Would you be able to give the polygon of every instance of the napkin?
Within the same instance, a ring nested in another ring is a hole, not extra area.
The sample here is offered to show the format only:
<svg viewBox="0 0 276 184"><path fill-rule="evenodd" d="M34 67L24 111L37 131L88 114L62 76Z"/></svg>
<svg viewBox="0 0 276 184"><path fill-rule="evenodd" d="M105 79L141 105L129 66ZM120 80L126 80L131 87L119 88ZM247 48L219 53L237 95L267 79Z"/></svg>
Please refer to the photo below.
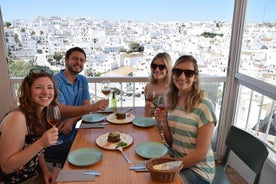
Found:
<svg viewBox="0 0 276 184"><path fill-rule="evenodd" d="M59 174L56 180L56 182L67 182L76 181L74 182L83 181L94 181L95 179L95 175L84 175L85 170L60 170Z"/></svg>
<svg viewBox="0 0 276 184"><path fill-rule="evenodd" d="M168 162L160 164L154 165L153 168L157 170L172 170L178 168L182 163L182 161L172 161Z"/></svg>

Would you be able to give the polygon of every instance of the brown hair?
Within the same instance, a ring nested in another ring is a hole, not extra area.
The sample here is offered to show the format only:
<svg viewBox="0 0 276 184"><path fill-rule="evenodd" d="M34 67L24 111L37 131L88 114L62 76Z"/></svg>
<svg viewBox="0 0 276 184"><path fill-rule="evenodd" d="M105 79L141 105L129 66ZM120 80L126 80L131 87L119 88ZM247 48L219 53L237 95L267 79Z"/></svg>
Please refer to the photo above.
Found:
<svg viewBox="0 0 276 184"><path fill-rule="evenodd" d="M205 98L205 94L204 90L201 89L199 83L199 74L197 62L195 58L193 56L189 55L182 55L184 56L180 56L176 61L173 68L175 68L178 64L186 62L190 62L193 64L195 73L194 76L194 81L192 85L192 90L191 92L186 99L184 106L184 107L187 112L191 112L194 107L200 103L201 99ZM173 76L171 76L170 83L170 89L168 93L169 99L169 109L173 109L176 107L178 100L178 94L179 90L178 89L175 85L173 81Z"/></svg>
<svg viewBox="0 0 276 184"><path fill-rule="evenodd" d="M25 77L19 89L18 94L19 106L19 110L23 112L25 114L26 118L27 125L30 129L31 133L35 135L42 135L45 131L47 129L46 116L46 109L45 107L41 113L40 113L37 106L31 97L31 87L37 79L43 77L47 77L53 82L54 86L54 98L51 104L57 104L57 100L58 92L55 82L52 75L42 70L40 73L32 73Z"/></svg>

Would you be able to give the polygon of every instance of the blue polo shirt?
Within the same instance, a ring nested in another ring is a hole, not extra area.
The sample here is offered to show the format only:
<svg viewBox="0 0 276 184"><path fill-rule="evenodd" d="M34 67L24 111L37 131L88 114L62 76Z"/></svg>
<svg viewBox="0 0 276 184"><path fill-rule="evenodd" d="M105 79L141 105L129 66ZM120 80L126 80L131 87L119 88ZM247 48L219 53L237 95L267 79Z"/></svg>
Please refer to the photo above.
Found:
<svg viewBox="0 0 276 184"><path fill-rule="evenodd" d="M60 72L55 75L54 76L59 92L58 96L58 100L60 104L69 105L73 105L77 106L82 105L84 100L90 100L90 96L89 91L87 78L85 76L78 74L76 79L74 83L72 84L68 81L64 74L64 70L60 70ZM65 134L59 134L59 137L64 141L68 140L72 140L76 131L77 130L73 130L72 133L64 135ZM66 116L61 119L66 119Z"/></svg>

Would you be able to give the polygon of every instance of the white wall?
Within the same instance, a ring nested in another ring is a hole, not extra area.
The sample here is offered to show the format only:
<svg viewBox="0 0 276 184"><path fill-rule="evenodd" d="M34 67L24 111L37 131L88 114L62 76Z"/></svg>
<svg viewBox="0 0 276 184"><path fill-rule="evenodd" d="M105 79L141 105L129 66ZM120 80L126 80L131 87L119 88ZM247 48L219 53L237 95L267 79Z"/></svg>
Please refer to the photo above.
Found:
<svg viewBox="0 0 276 184"><path fill-rule="evenodd" d="M12 88L9 80L6 79L9 79L8 71L8 67L6 59L6 54L5 50L6 50L4 42L4 32L3 27L2 14L0 9L0 12L0 56L0 100L0 121L4 115L9 111L15 98L14 97ZM4 105L6 104L11 104L9 105Z"/></svg>

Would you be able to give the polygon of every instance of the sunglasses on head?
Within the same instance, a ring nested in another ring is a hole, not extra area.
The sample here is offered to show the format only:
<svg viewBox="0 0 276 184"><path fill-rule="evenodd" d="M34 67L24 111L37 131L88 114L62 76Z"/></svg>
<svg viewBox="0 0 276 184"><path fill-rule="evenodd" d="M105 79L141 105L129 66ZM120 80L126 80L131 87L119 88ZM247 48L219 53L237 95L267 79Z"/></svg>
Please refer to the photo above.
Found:
<svg viewBox="0 0 276 184"><path fill-rule="evenodd" d="M159 70L163 70L167 67L166 66L162 64L160 65L152 63L151 66L151 67L154 71L158 66Z"/></svg>
<svg viewBox="0 0 276 184"><path fill-rule="evenodd" d="M172 72L173 74L174 75L178 77L180 77L182 74L183 72L184 74L187 78L190 78L194 76L195 72L194 70L184 70L177 68L173 68Z"/></svg>
<svg viewBox="0 0 276 184"><path fill-rule="evenodd" d="M53 71L48 69L32 69L29 71L29 75L42 73L46 73L50 75L53 75Z"/></svg>

